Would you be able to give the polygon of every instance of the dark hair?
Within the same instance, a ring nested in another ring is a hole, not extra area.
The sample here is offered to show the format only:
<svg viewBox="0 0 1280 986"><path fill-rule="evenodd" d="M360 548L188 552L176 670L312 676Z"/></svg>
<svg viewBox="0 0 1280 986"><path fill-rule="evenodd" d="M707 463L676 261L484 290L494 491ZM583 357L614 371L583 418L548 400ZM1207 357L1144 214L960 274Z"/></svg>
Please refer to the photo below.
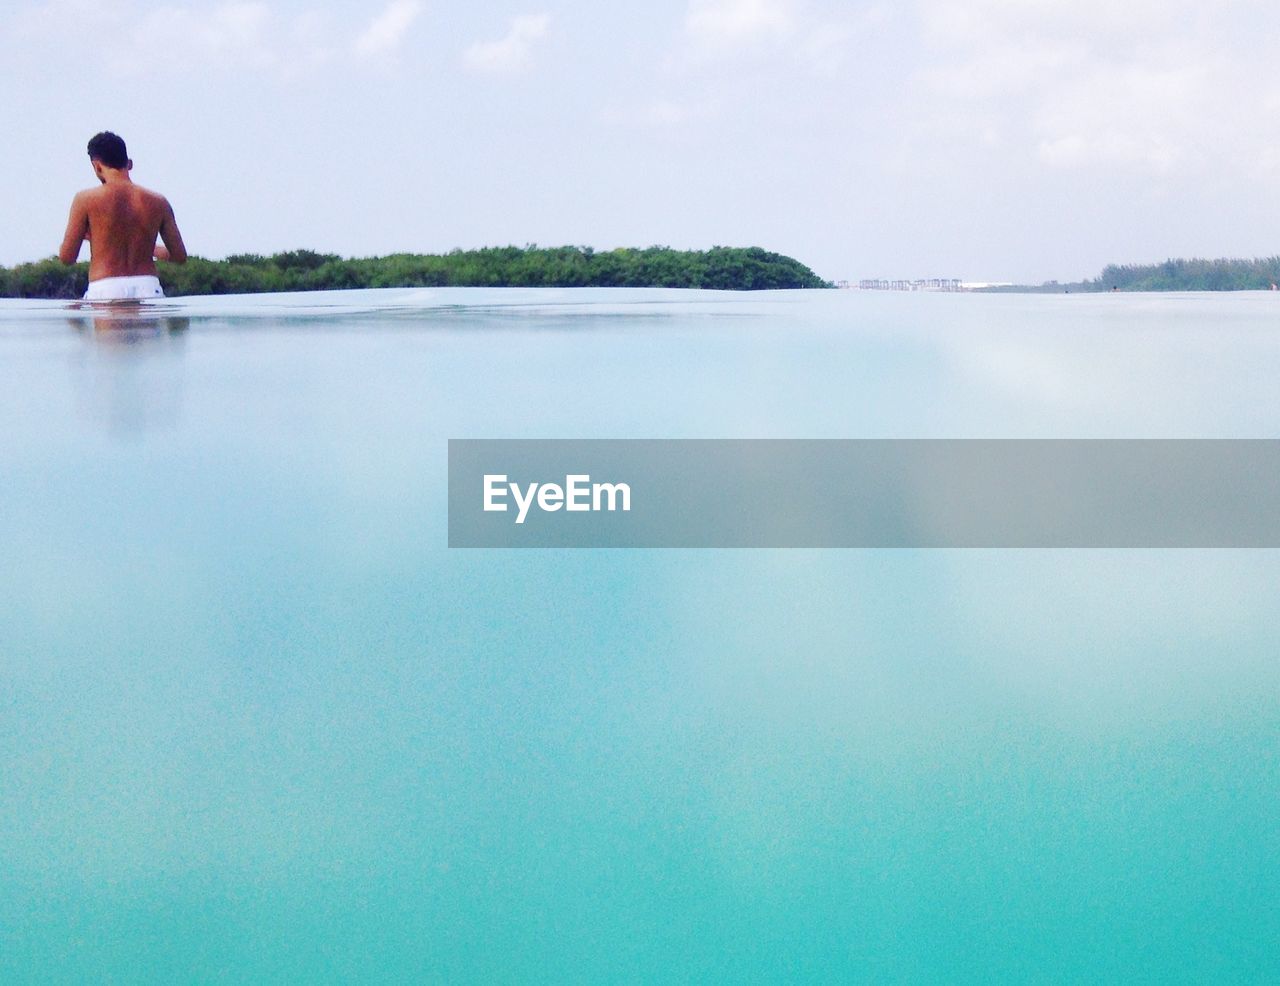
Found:
<svg viewBox="0 0 1280 986"><path fill-rule="evenodd" d="M129 160L124 140L110 131L97 133L88 143L88 154L91 159L99 161L105 166L118 169L126 168Z"/></svg>

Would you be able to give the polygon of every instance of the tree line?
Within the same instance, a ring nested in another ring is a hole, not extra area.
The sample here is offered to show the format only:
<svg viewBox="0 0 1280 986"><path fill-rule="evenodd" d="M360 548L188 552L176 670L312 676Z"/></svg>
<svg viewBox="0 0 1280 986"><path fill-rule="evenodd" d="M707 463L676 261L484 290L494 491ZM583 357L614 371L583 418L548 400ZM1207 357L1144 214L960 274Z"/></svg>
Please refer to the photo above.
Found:
<svg viewBox="0 0 1280 986"><path fill-rule="evenodd" d="M1280 284L1280 255L1266 258L1240 259L1172 259L1153 264L1107 265L1097 278L1074 282L1049 281L1039 285L1004 286L987 290L1002 292L1032 292L1041 293L1123 291L1211 291L1268 290Z"/></svg>
<svg viewBox="0 0 1280 986"><path fill-rule="evenodd" d="M596 251L589 247L570 246L547 248L530 245L461 250L435 255L406 254L352 259L303 249L269 255L237 254L220 261L191 257L185 265L158 264L158 275L167 296L226 294L366 288L467 286L472 287L659 287L740 290L831 287L796 259L757 248L714 247L707 250L681 251L662 246ZM88 280L88 264L65 266L52 258L0 270L0 297L77 299L84 294Z"/></svg>
<svg viewBox="0 0 1280 986"><path fill-rule="evenodd" d="M1096 290L1163 291L1171 290L1197 291L1266 290L1280 283L1280 256L1266 258L1242 259L1171 259L1158 264L1108 265L1093 283Z"/></svg>

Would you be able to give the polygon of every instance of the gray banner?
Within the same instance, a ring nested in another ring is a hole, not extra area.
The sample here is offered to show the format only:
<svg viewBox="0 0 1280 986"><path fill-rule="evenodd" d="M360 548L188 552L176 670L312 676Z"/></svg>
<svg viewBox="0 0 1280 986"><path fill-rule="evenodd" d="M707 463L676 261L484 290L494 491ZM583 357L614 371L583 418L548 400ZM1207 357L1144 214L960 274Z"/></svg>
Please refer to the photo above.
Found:
<svg viewBox="0 0 1280 986"><path fill-rule="evenodd" d="M449 440L449 547L554 548L1201 548L1280 548L1280 440Z"/></svg>

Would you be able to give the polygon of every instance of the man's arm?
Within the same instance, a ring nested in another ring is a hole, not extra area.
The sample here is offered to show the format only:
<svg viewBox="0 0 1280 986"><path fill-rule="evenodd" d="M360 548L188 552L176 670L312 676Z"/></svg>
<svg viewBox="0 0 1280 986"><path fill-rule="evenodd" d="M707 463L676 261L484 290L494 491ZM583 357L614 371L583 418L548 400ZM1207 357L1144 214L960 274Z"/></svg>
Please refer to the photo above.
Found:
<svg viewBox="0 0 1280 986"><path fill-rule="evenodd" d="M78 193L73 199L67 226L58 256L60 261L65 264L73 264L77 261L82 243L89 235L88 211L82 193Z"/></svg>
<svg viewBox="0 0 1280 986"><path fill-rule="evenodd" d="M157 251L157 259L167 259L170 263L181 264L186 262L187 254L172 208L166 200L164 204L164 216L160 229L160 235L167 253L167 257L160 257Z"/></svg>

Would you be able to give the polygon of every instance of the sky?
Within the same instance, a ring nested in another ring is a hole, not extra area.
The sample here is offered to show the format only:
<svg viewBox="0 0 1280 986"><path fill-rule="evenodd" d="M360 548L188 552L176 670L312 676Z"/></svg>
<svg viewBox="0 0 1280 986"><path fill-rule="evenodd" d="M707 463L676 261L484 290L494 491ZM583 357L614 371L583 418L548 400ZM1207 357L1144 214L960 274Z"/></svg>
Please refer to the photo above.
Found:
<svg viewBox="0 0 1280 986"><path fill-rule="evenodd" d="M1026 282L1091 278L1107 263L1280 254L1280 5L1249 0L865 0L651 0L643 4L562 0L310 2L303 0L9 0L0 9L0 78L10 178L0 205L0 265L38 259L56 252L73 192L94 182L83 148L94 131L112 129L127 139L137 181L170 197L190 251L206 257L301 248L358 256L512 244L675 247L758 246L795 256L827 279L934 277Z"/></svg>

